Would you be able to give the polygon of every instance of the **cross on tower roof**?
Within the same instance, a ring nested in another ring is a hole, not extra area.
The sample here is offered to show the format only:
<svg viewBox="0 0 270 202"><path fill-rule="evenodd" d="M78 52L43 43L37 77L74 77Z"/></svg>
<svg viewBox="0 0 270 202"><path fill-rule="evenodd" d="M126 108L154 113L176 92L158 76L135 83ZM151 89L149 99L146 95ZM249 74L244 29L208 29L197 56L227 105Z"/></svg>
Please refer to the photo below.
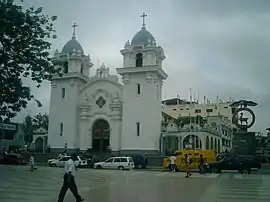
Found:
<svg viewBox="0 0 270 202"><path fill-rule="evenodd" d="M147 16L143 11L143 14L139 17L142 17L143 21L142 27L145 27L145 17L147 17Z"/></svg>
<svg viewBox="0 0 270 202"><path fill-rule="evenodd" d="M73 38L75 38L76 34L76 27L78 27L78 25L74 22L73 26L72 24L73 30Z"/></svg>

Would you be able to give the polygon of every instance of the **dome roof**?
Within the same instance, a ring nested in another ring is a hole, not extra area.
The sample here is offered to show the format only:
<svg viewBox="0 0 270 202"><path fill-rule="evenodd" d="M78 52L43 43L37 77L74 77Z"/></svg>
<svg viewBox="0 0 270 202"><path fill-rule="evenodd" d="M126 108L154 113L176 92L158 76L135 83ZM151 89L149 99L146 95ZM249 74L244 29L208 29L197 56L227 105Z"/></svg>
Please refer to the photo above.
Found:
<svg viewBox="0 0 270 202"><path fill-rule="evenodd" d="M84 53L84 51L82 47L79 42L78 42L74 36L73 35L72 39L67 42L63 48L61 52L63 54L70 54L74 51L72 50L77 50L77 51L79 50L83 55Z"/></svg>
<svg viewBox="0 0 270 202"><path fill-rule="evenodd" d="M148 44L149 40L151 40L149 41L155 40L152 34L146 30L147 29L143 26L140 31L136 33L136 34L133 38L131 42L131 46L142 45Z"/></svg>

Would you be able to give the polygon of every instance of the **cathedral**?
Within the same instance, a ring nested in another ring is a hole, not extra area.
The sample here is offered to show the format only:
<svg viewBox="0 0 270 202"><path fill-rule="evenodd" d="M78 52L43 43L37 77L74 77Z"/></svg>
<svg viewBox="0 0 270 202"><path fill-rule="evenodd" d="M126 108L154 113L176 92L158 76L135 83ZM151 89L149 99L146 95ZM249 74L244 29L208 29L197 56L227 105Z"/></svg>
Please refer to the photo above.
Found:
<svg viewBox="0 0 270 202"><path fill-rule="evenodd" d="M118 81L118 75L111 75L109 69L103 64L99 67L97 67L95 75L90 77L90 72L93 66L90 56L85 53L83 48L77 40L74 32L72 38L63 47L61 52L55 51L54 55L52 59L55 65L63 70L61 75L54 76L51 83L51 92L49 118L48 143L53 151L63 151L63 147L69 150L79 149L83 151L90 149L94 152L101 152L106 151L109 147L112 152L140 152L155 153L160 150L161 125L162 117L162 109L161 102L163 81L167 78L167 74L163 71L162 66L165 56L162 47L157 45L154 37L146 28L144 20L146 15L142 14L143 22L141 29L136 33L131 42L127 41L120 52L123 57L123 66L116 69L122 80Z"/></svg>

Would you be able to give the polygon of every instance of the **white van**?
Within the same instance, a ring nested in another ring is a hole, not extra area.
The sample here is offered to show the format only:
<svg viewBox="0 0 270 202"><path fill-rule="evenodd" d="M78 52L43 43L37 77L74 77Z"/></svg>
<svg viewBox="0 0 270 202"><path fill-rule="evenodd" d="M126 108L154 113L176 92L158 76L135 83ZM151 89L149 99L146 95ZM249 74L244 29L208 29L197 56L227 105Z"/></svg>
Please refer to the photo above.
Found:
<svg viewBox="0 0 270 202"><path fill-rule="evenodd" d="M122 156L120 157L111 157L106 160L103 162L99 162L94 164L94 168L101 169L103 168L108 169L115 169L122 170L127 169L129 170L134 168L134 164L133 159L132 157Z"/></svg>
<svg viewBox="0 0 270 202"><path fill-rule="evenodd" d="M52 167L64 167L67 160L68 161L71 157L69 156L64 156L60 157L56 159L52 159L48 161L48 164ZM77 160L75 160L75 163L76 167L87 167L87 160L84 158L80 156L77 156Z"/></svg>

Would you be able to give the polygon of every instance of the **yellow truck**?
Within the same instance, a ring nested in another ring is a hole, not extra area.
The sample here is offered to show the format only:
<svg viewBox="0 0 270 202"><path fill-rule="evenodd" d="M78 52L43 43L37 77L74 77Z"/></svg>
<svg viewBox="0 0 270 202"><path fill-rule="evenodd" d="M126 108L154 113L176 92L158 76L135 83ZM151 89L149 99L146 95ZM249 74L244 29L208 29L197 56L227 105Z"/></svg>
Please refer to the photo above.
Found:
<svg viewBox="0 0 270 202"><path fill-rule="evenodd" d="M176 158L175 165L176 163L176 170L186 169L185 168L185 154L188 154L190 158L191 162L189 168L192 169L197 169L199 165L199 162L200 154L202 154L204 159L205 163L208 163L216 161L216 155L215 151L211 150L204 150L198 149L192 150L184 149L182 150L178 150L174 152L174 154ZM166 169L170 170L170 157L165 157L163 160L163 168Z"/></svg>

